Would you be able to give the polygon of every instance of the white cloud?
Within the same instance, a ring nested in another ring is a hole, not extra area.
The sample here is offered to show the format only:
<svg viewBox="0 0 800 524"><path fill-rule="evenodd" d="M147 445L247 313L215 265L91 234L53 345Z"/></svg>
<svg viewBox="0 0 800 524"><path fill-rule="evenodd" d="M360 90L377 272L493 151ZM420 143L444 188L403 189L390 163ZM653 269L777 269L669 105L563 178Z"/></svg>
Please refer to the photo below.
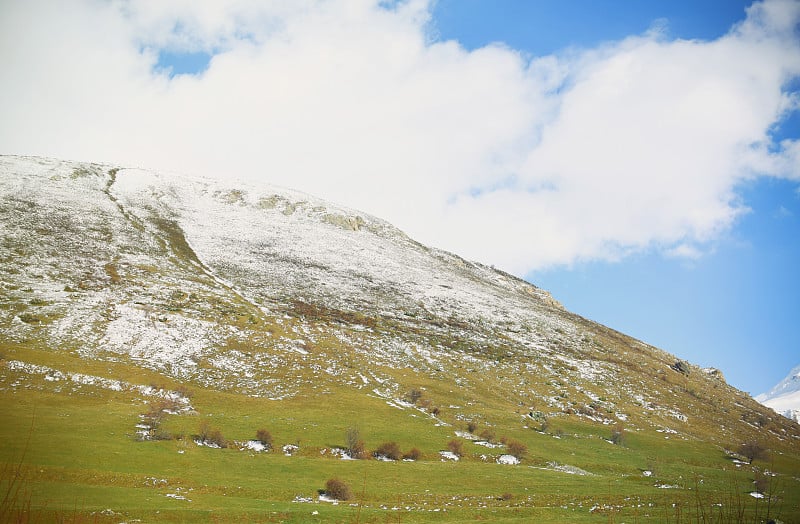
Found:
<svg viewBox="0 0 800 524"><path fill-rule="evenodd" d="M387 9L374 0L177 1L10 2L0 5L0 63L4 79L0 87L0 151L119 162L213 176L254 179L304 190L385 217L418 239L517 272L585 259L615 259L654 246L669 254L691 254L731 226L744 207L735 194L737 182L760 175L800 178L800 142L771 143L769 130L799 103L783 89L800 71L800 45L794 30L800 18L800 3L776 0L750 7L747 20L716 41L672 41L655 31L596 49L526 60L519 51L496 45L468 52L455 42L430 42L427 32L428 1L399 2ZM158 49L211 52L215 55L203 75L170 78L154 70Z"/></svg>
<svg viewBox="0 0 800 524"><path fill-rule="evenodd" d="M667 256L684 259L693 260L697 260L703 256L703 252L696 247L688 244L681 244L666 251Z"/></svg>

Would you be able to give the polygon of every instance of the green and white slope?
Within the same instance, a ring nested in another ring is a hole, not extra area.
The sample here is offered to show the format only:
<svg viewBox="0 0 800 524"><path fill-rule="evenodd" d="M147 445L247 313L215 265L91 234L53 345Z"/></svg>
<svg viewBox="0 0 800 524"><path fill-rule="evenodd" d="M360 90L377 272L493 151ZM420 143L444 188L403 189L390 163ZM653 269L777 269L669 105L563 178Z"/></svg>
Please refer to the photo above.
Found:
<svg viewBox="0 0 800 524"><path fill-rule="evenodd" d="M675 361L676 357L564 310L547 292L505 273L417 243L386 222L291 190L188 178L136 169L35 158L0 157L0 407L6 487L25 481L11 512L51 516L77 504L76 515L153 520L207 520L210 511L220 520L304 521L318 519L380 521L400 515L405 522L441 519L444 511L456 520L492 515L511 521L609 518L661 519L677 511L714 511L716 501L736 502L749 516L800 515L786 508L800 507L800 427L726 384L718 373ZM369 451L390 440L422 454L414 463L341 459L347 429L357 427ZM769 504L751 494L749 483L767 467L761 458L748 465L734 453L743 442L755 442L771 451ZM341 476L358 488L358 505L319 506L318 491L329 476ZM236 443L226 450L196 445L204 421ZM273 451L258 454L248 442L262 426L275 435ZM459 462L442 462L449 441L456 439L463 447ZM519 460L508 457L514 441L528 449ZM56 440L71 454L47 449ZM8 474L16 468L28 472L20 478Z"/></svg>

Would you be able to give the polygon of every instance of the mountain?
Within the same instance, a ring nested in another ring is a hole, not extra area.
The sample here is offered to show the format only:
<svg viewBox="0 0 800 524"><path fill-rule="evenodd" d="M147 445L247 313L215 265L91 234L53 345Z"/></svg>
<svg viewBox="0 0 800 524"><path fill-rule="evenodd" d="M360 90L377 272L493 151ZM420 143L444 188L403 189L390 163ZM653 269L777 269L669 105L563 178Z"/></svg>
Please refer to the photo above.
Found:
<svg viewBox="0 0 800 524"><path fill-rule="evenodd" d="M514 521L612 518L663 519L666 512L698 513L700 500L724 519L734 497L745 514L799 518L800 426L725 383L719 370L702 368L566 310L544 290L498 270L418 243L386 221L288 189L186 177L127 167L3 155L0 160L0 437L3 441L1 482L24 482L29 499L5 504L6 515L28 511L47 521L69 506L94 518L207 521L211 511L218 520L306 521L313 512L322 520L426 520L426 512L447 513L452 520L499 519ZM318 494L330 476L351 483L358 500L355 506L326 504ZM770 452L772 476L743 500L738 487L763 478L762 452L747 457L745 443ZM409 461L342 460L371 451L385 459L400 448Z"/></svg>
<svg viewBox="0 0 800 524"><path fill-rule="evenodd" d="M771 408L780 414L790 419L800 422L800 364L790 371L788 375L768 392L754 397L757 401Z"/></svg>

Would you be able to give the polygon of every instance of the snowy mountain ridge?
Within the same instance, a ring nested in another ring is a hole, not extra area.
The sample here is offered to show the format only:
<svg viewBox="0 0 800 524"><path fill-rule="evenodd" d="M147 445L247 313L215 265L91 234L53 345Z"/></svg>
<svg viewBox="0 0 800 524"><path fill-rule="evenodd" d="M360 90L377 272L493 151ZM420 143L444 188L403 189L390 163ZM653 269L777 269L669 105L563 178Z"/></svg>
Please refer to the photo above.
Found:
<svg viewBox="0 0 800 524"><path fill-rule="evenodd" d="M754 399L771 408L780 414L788 418L796 421L800 423L800 364L790 371L788 375L768 392L756 396Z"/></svg>

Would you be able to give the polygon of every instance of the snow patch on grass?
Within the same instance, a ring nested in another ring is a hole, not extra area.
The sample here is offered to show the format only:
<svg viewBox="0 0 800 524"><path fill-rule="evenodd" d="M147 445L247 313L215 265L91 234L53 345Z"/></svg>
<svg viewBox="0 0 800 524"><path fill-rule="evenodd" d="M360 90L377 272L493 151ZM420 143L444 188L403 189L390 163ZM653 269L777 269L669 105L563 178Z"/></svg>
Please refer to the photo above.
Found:
<svg viewBox="0 0 800 524"><path fill-rule="evenodd" d="M504 454L497 457L496 462L499 464L512 465L516 465L520 464L520 460L516 457L508 454Z"/></svg>
<svg viewBox="0 0 800 524"><path fill-rule="evenodd" d="M449 451L440 451L439 453L441 457L442 461L459 461L460 457L454 453Z"/></svg>

